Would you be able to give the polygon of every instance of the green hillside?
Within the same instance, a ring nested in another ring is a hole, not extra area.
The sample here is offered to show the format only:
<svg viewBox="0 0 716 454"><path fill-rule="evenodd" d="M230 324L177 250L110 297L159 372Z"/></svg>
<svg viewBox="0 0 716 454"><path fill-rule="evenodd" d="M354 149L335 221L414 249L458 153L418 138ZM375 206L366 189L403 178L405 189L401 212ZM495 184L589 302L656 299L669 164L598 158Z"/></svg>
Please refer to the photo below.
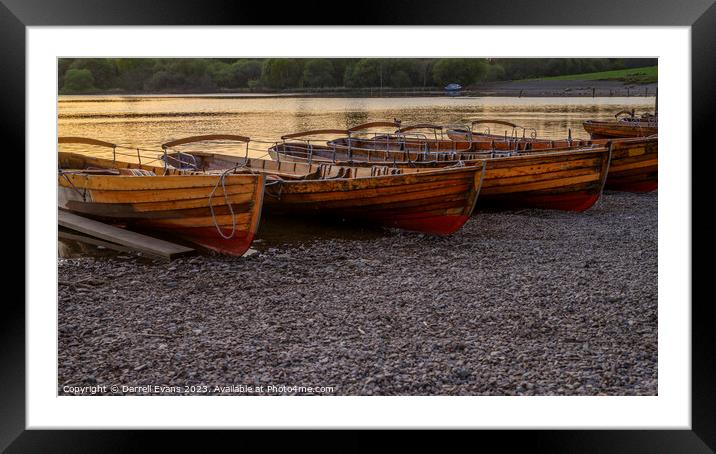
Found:
<svg viewBox="0 0 716 454"><path fill-rule="evenodd" d="M643 84L656 83L658 79L658 66L626 69L588 73L538 78L532 80L618 80L627 83Z"/></svg>

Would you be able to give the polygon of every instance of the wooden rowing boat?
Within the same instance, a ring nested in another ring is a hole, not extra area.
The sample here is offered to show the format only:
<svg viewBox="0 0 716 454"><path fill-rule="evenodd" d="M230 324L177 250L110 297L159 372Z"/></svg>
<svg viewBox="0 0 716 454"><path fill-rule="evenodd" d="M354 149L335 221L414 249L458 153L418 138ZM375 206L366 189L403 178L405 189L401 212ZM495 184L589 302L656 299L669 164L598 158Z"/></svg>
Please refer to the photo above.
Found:
<svg viewBox="0 0 716 454"><path fill-rule="evenodd" d="M605 189L610 190L640 193L653 191L658 188L658 137L650 137L646 138L625 138L608 140L602 139L591 141L592 146L611 146L611 159L607 179L605 183ZM523 154L548 152L552 150L535 150L522 152Z"/></svg>
<svg viewBox="0 0 716 454"><path fill-rule="evenodd" d="M607 143L586 147L581 142L560 148L547 148L556 145L569 145L571 142L550 141L525 142L517 139L504 141L498 137L466 143L470 151L456 152L415 152L382 146L393 137L397 143L402 137L385 134L376 138L365 139L361 142L345 142L352 145L350 151L336 147L337 140L328 141L325 145L313 143L309 152L305 145L298 142L287 142L276 144L268 150L275 160L330 162L340 165L363 166L378 165L407 168L444 167L485 162L486 171L480 198L477 205L481 207L527 207L582 211L592 206L600 196L608 173L610 151ZM418 129L440 130L438 125L421 124L398 129L398 134ZM310 131L284 136L285 139L293 139L315 133ZM339 130L331 130L331 134L337 134Z"/></svg>
<svg viewBox="0 0 716 454"><path fill-rule="evenodd" d="M423 159L427 155L446 155L472 152L470 143L443 138L442 127L438 125L423 123L400 128L400 121L395 122L374 122L356 126L348 130L350 135L327 142L327 145L337 150L339 154L352 158L355 154L357 160L367 160L376 152L400 152L405 154L405 160L416 160ZM366 130L377 127L392 128L384 132L372 133L365 133Z"/></svg>
<svg viewBox="0 0 716 454"><path fill-rule="evenodd" d="M527 128L522 128L514 123L503 120L495 119L479 119L471 122L468 128L460 127L455 127L447 128L446 132L449 138L456 141L479 142L498 140L504 137L505 142L509 139L516 139L515 134L521 128L523 134L527 132ZM505 129L504 136L493 134L489 126L484 127L483 133L475 130L479 127L486 124L506 126L510 129L510 135Z"/></svg>
<svg viewBox="0 0 716 454"><path fill-rule="evenodd" d="M620 111L615 116L615 120L609 121L599 121L591 120L583 122L583 126L592 139L626 138L639 137L646 137L658 134L658 119L655 115L647 113L639 117L635 116L634 111Z"/></svg>
<svg viewBox="0 0 716 454"><path fill-rule="evenodd" d="M610 121L600 121L588 120L583 123L583 127L590 135L592 139L624 138L639 137L646 137L658 134L658 127L640 122Z"/></svg>
<svg viewBox="0 0 716 454"><path fill-rule="evenodd" d="M586 148L603 147L612 147L610 167L605 185L605 189L634 192L645 192L658 189L658 137L585 140L568 138L559 140L539 138L534 130L527 134L528 129L504 120L482 119L473 121L467 129L445 128L431 124L421 124L400 128L398 132L406 132L421 129L444 132L455 141L470 144L470 151L457 153L446 152L442 153L431 152L415 153L386 149L381 150L367 139L363 143L367 148L354 148L350 154L331 145L335 140L322 144L312 143L310 153L305 143L285 141L270 148L269 152L273 159L295 160L304 162L311 157L314 161L330 162L342 165L363 165L358 162L368 162L373 165L382 165L420 167L441 167L474 160L515 154L544 153L558 153ZM490 124L506 126L511 129L502 135L491 133ZM308 132L283 136L293 138L312 135ZM385 134L376 141L380 144L390 140ZM347 131L331 130L331 134L336 135ZM481 133L475 130L484 127Z"/></svg>
<svg viewBox="0 0 716 454"><path fill-rule="evenodd" d="M376 165L386 165L394 161L401 162L428 162L439 161L444 162L448 165L453 165L460 161L477 159L491 156L491 151L486 143L484 150L476 151L451 151L450 147L444 145L440 151L421 151L406 149L401 150L399 145L395 146L391 144L387 147L379 147L376 143L360 140L346 139L351 144L343 143L341 138L323 144L313 143L308 146L305 142L295 141L285 141L269 147L268 152L270 157L275 160L283 160L303 162L324 162L333 163L340 162L348 166L352 162L361 162L376 163ZM389 143L386 139L383 143Z"/></svg>
<svg viewBox="0 0 716 454"><path fill-rule="evenodd" d="M484 148L486 143L491 142L501 144L507 148L517 150L521 153L558 151L560 147L577 147L612 146L611 161L607 179L605 185L605 189L632 192L648 192L658 189L658 136L608 139L579 140L570 138L558 140L539 138L534 133L527 137L524 133L526 129L507 121L486 119L473 122L470 129L458 130L448 130L448 135L452 138L462 141L470 139L477 148ZM489 128L483 132L476 132L472 129L478 124L495 123L514 128L509 134L500 135L490 134ZM645 123L654 122L654 117L648 115L636 119ZM631 113L624 111L617 114L617 120L622 115Z"/></svg>
<svg viewBox="0 0 716 454"><path fill-rule="evenodd" d="M440 169L383 169L384 174L363 175L361 170L376 172L376 168L343 168L346 172L336 178L326 177L309 180L279 180L276 186L270 186L267 192L267 212L298 214L314 214L373 222L381 225L442 235L453 233L465 223L473 211L482 183L483 167L471 167ZM323 170L331 166L322 165Z"/></svg>
<svg viewBox="0 0 716 454"><path fill-rule="evenodd" d="M459 153L423 153L415 155L403 151L389 150L376 150L374 146L363 149L354 148L351 156L338 152L332 145L336 141L330 141L313 150L313 156L342 165L380 165L415 168L450 166L460 164L471 165L477 162L485 162L486 171L478 207L495 207L500 208L527 207L581 211L588 209L598 200L607 178L610 154L608 143L584 145L582 141L543 141L503 140L495 135L486 140L469 141L471 151ZM305 149L299 142L276 144L268 151L278 159L305 160ZM402 128L402 132L420 128L438 129L433 125L423 125Z"/></svg>
<svg viewBox="0 0 716 454"><path fill-rule="evenodd" d="M547 153L535 152L507 157L486 159L485 164L487 168L479 205L480 207L509 208L525 207L574 211L583 211L593 206L601 195L607 177L611 152L609 148L585 148L587 149L561 151Z"/></svg>
<svg viewBox="0 0 716 454"><path fill-rule="evenodd" d="M607 173L609 158L609 148L605 146L577 149L552 150L548 153L514 153L515 156L493 157L460 161L443 159L405 161L400 159L404 154L392 151L391 160L377 161L330 161L331 157L327 155L325 160L318 159L315 148L311 164L302 152L296 151L295 155L287 154L285 147L302 145L296 144L279 144L270 149L276 165L289 167L299 165L331 165L335 167L403 169L403 172L459 166L484 166L485 173L477 205L497 207L528 207L582 211L592 206L600 196ZM209 154L204 168L211 168L213 162L219 162L213 166L219 169L240 165L242 157ZM324 147L320 149L333 156L331 147ZM192 152L194 161L202 156ZM267 197L266 206L270 204Z"/></svg>
<svg viewBox="0 0 716 454"><path fill-rule="evenodd" d="M365 222L440 235L446 235L455 232L469 219L479 195L485 167L480 163L470 166L434 169L428 168L394 168L386 166L337 166L326 163L313 163L282 160L276 161L204 152L176 152L171 154L165 152L179 141L163 145L167 162L177 166L179 162L198 172L221 172L230 169L243 172L251 171L268 177L264 207L264 214L286 214L308 216L321 216ZM190 143L194 138L185 138L180 143Z"/></svg>
<svg viewBox="0 0 716 454"><path fill-rule="evenodd" d="M559 140L538 138L536 130L532 128L526 128L504 120L494 119L473 120L467 128L448 128L445 133L450 139L460 142L470 142L474 149L484 149L487 143L491 143L496 148L525 150L523 149L548 149L572 147L582 147L592 145L589 141L578 139L567 138ZM502 134L495 134L489 126L493 124L506 126L510 129L505 129ZM530 134L526 135L528 130Z"/></svg>
<svg viewBox="0 0 716 454"><path fill-rule="evenodd" d="M161 165L136 164L77 153L58 152L58 207L96 220L145 230L162 232L177 236L209 249L229 255L243 255L249 247L258 228L264 194L265 176L260 174L227 175L195 174ZM60 137L58 143L72 143L117 148L114 144L93 139Z"/></svg>
<svg viewBox="0 0 716 454"><path fill-rule="evenodd" d="M355 136L366 129L378 127L398 127L400 123L384 122L372 122L346 130L329 129L300 132L281 136L283 141L269 148L268 152L272 159L305 162L319 161L337 163L370 162L382 165L395 162L424 163L441 162L448 166L461 161L480 159L522 150L549 149L572 149L586 146L588 141L556 140L533 140L525 141L511 137L505 139L501 136L480 134L449 129L446 140L442 126L431 124L418 124L400 128L392 132L381 132L371 136ZM330 140L316 141L314 137L326 134L344 136Z"/></svg>
<svg viewBox="0 0 716 454"><path fill-rule="evenodd" d="M552 152L554 146L560 147L569 144L573 147L594 146L612 146L611 160L607 179L605 185L605 189L632 192L648 192L658 189L658 136L623 138L613 139L574 140L570 138L558 140L539 138L532 134L527 138L514 133L516 129L507 136L508 148L518 149L522 152ZM469 139L474 141L479 146L483 146L488 141L503 140L503 136L491 134L487 131L480 133L469 130L465 132L457 133L447 132L451 136L464 141L469 133ZM646 123L654 124L654 117L648 115L636 119ZM499 124L521 128L512 123L499 121ZM495 122L497 120L483 120L472 124ZM617 114L617 120L622 115L629 112L624 111Z"/></svg>
<svg viewBox="0 0 716 454"><path fill-rule="evenodd" d="M658 188L658 137L642 138L620 139L611 141L612 147L612 154L608 177L606 181L605 188L609 190L623 191L640 193L653 191Z"/></svg>
<svg viewBox="0 0 716 454"><path fill-rule="evenodd" d="M319 161L353 161L381 162L400 155L400 160L411 161L420 161L432 159L437 155L445 159L449 157L460 159L476 159L480 154L470 154L470 143L461 143L447 139L435 138L408 132L415 127L399 129L400 122L371 122L345 130L330 129L306 131L282 136L282 141L269 149L271 159L286 159L306 162ZM328 141L317 141L312 139L317 136L326 134L344 136ZM379 127L390 128L388 132L369 133L365 130ZM430 125L421 125L422 128Z"/></svg>
<svg viewBox="0 0 716 454"><path fill-rule="evenodd" d="M421 124L386 132L382 132L366 135L365 130L378 127L398 128L400 123L384 122L371 122L345 130L332 129L314 130L288 134L281 137L282 141L268 149L269 154L273 160L286 160L304 162L375 162L382 166L387 162L398 161L415 162L444 161L451 165L461 160L476 159L490 155L487 145L480 150L471 151L471 144L466 142L462 143L436 136L428 138L423 134L410 133L411 130L429 128L440 129L440 126ZM315 140L315 137L326 134L340 137L329 140Z"/></svg>
<svg viewBox="0 0 716 454"><path fill-rule="evenodd" d="M609 163L609 149L605 147L546 153L529 153L506 157L464 161L464 168L484 166L484 174L477 204L477 208L534 208L582 211L591 207L599 198L603 189ZM399 169L405 172L445 168L445 162L387 162L378 167L373 163L354 161L352 167L345 168L367 171L374 169ZM241 165L244 159L239 157L211 154L191 153L198 162L206 163L207 168L225 168ZM272 166L280 166L287 169L309 165L311 169L332 164L311 164L285 160L279 161L264 161ZM269 185L264 210L269 213L272 208L271 190ZM331 166L338 170L346 162ZM249 167L256 165L250 159ZM297 183L287 182L285 186Z"/></svg>

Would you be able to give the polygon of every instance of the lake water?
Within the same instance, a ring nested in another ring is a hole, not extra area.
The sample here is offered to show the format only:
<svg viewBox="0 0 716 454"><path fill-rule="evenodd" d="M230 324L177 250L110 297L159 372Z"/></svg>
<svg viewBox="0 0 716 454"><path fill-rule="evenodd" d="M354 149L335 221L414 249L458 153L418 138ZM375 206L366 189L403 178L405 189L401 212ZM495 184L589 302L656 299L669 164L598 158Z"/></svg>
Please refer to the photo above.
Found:
<svg viewBox="0 0 716 454"><path fill-rule="evenodd" d="M346 128L370 121L400 119L404 125L426 122L448 125L465 124L467 119L475 118L507 120L525 127L536 129L540 137L565 138L571 128L573 138L589 138L581 123L589 119L610 119L619 110L653 111L655 98L648 97L566 98L453 97L361 98L287 97L256 96L250 97L213 95L209 96L60 96L58 104L58 135L88 137L159 152L161 144L170 140L193 135L217 133L245 135L252 138L251 155L257 157L264 155L267 148L283 134L313 129ZM220 145L221 151L244 155L245 148ZM504 127L495 126L491 132L502 134ZM72 146L63 145L62 149L72 150Z"/></svg>

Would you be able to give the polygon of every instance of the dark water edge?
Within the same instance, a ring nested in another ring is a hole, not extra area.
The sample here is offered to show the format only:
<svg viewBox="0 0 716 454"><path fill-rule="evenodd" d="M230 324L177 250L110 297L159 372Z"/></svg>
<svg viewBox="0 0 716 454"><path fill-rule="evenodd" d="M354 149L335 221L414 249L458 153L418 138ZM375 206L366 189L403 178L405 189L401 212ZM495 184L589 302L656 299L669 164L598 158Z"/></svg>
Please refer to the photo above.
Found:
<svg viewBox="0 0 716 454"><path fill-rule="evenodd" d="M306 243L317 241L341 239L345 240L366 241L377 239L387 234L390 229L386 229L373 225L350 220L325 218L280 216L264 216L261 220L257 233L250 249L246 256L274 249L278 247L298 247ZM147 262L162 261L151 257L146 257L140 252L122 252L73 240L64 239L58 239L58 258L78 258L87 257L104 259L115 258L127 259L132 258ZM151 236L191 247L197 247L178 238L169 236L160 232L143 232ZM204 250L198 250L198 255L215 256L219 254Z"/></svg>
<svg viewBox="0 0 716 454"><path fill-rule="evenodd" d="M477 87L456 92L447 91L437 88L424 88L420 87L396 89L392 88L338 89L326 89L270 91L255 92L247 90L216 91L210 92L199 90L148 93L144 92L96 91L83 93L63 94L61 102L79 102L80 100L73 100L72 96L118 96L150 98L155 97L171 97L214 98L231 99L324 97L328 98L383 97L549 97L627 97L636 96L645 97L657 95L658 84L625 84L619 81L541 80L535 81L517 81L489 83ZM106 99L98 99L97 102L106 102ZM90 100L82 99L82 103Z"/></svg>

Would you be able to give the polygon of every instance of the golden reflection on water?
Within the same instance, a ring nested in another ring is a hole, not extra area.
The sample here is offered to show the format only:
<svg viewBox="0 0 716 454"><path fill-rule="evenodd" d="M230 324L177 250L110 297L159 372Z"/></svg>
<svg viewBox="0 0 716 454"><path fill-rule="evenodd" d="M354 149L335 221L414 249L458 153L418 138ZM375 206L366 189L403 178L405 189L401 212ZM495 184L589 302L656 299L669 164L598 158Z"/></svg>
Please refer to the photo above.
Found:
<svg viewBox="0 0 716 454"><path fill-rule="evenodd" d="M251 155L257 157L264 155L267 148L283 134L313 129L346 128L371 121L400 119L404 125L427 122L448 125L465 124L468 118L486 118L506 120L537 131L538 136L557 139L567 137L569 128L574 138L589 138L581 123L590 119L610 119L617 111L634 109L638 112L654 111L654 97L573 98L449 97L367 98L294 98L266 97L249 98L218 96L168 96L162 97L124 96L60 96L58 104L58 135L63 136L83 136L159 152L161 144L170 140L193 135L220 133L245 135L252 138ZM244 155L245 147L240 145L228 147L224 144L212 150ZM502 134L504 127L494 126L491 132ZM63 146L62 150L72 150L73 146Z"/></svg>

